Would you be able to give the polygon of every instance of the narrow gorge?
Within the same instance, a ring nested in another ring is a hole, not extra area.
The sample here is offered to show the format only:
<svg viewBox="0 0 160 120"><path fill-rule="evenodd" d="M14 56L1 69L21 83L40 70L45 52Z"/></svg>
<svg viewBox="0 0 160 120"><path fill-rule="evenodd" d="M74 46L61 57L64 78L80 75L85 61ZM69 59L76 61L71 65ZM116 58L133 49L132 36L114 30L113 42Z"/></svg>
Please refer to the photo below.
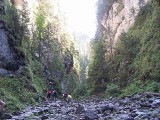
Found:
<svg viewBox="0 0 160 120"><path fill-rule="evenodd" d="M78 1L68 0L68 2L60 0L0 0L0 100L5 102L4 109L0 104L0 119L21 120L111 120L160 120L160 27L160 0L110 0ZM55 90L57 94L56 101L46 99L47 90ZM72 95L72 102L68 103L63 99L63 92ZM92 12L94 16L91 16Z"/></svg>

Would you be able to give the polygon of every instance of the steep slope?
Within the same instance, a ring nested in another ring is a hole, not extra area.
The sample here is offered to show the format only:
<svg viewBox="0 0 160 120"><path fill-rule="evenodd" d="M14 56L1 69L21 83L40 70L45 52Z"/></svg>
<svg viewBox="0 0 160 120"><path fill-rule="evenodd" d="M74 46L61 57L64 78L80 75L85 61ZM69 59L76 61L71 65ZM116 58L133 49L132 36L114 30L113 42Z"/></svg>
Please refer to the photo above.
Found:
<svg viewBox="0 0 160 120"><path fill-rule="evenodd" d="M49 0L43 1L35 0L31 2L30 0L5 0L7 1L2 1L1 8L4 8L1 14L0 19L0 44L0 81L0 99L4 100L6 103L5 109L10 111L12 110L19 109L27 104L34 104L43 100L45 96L47 89L56 89L59 95L63 92L73 92L76 82L78 78L78 71L76 65L80 64L74 61L78 59L77 57L73 41L72 43L73 37L67 33L63 27L64 23L63 24L64 19L59 10L58 5L58 1ZM55 83L51 86L50 82Z"/></svg>
<svg viewBox="0 0 160 120"><path fill-rule="evenodd" d="M142 7L150 0L136 0L132 1L128 0L117 0L117 1L113 3L108 12L108 14L106 11L101 21L101 23L106 30L109 34L108 39L110 39L113 41L114 47L119 37L122 33L127 32L130 27L134 24L135 20L136 17L141 7Z"/></svg>
<svg viewBox="0 0 160 120"><path fill-rule="evenodd" d="M89 74L88 80L93 87L88 87L95 92L99 92L106 91L106 94L114 96L120 95L131 94L137 92L148 91L152 91L159 92L159 61L160 63L159 55L160 57L159 50L159 18L160 15L159 10L160 8L158 0L144 1L129 1L125 0L120 2L119 4L120 0L115 2L108 8L111 8L107 11L109 12L102 14L107 17L101 17L99 24L99 28L97 32L97 35L95 39L92 44L92 57L90 62L90 66L88 74ZM125 9L129 9L128 7L135 8L134 11L136 11L132 16L123 13L131 13ZM122 5L121 10L117 10L119 5L121 5ZM138 4L142 2L146 4ZM129 3L128 6L124 3ZM125 19L120 19L123 17ZM114 12L117 11L117 13Z"/></svg>

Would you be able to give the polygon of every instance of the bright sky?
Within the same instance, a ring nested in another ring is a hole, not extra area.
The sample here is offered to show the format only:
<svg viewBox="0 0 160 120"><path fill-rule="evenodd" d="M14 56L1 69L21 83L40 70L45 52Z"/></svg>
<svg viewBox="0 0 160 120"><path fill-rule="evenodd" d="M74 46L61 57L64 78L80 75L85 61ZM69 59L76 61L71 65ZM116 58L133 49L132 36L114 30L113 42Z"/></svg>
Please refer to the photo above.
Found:
<svg viewBox="0 0 160 120"><path fill-rule="evenodd" d="M66 16L67 21L68 19L68 24L70 28L71 29L76 32L81 32L88 35L90 37L94 37L95 32L96 28L96 9L95 5L97 0L60 0L60 4L62 7L62 9Z"/></svg>

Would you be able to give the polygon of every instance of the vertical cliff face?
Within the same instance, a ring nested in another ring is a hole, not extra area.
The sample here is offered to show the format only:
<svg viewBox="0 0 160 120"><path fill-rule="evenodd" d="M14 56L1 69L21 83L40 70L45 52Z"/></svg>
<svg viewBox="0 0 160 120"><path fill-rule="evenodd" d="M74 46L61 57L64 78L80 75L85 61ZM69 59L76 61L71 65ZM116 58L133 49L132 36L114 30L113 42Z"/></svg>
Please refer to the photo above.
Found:
<svg viewBox="0 0 160 120"><path fill-rule="evenodd" d="M24 0L11 0L11 2L16 8L21 9L22 9L23 3L24 5Z"/></svg>
<svg viewBox="0 0 160 120"><path fill-rule="evenodd" d="M16 72L14 71L17 71L23 63L23 56L21 52L16 48L18 45L15 40L14 36L15 34L9 27L6 20L5 19L7 7L5 4L6 1L2 0L0 2L0 11L1 9L0 16L1 14L0 23L0 75L9 76L10 76Z"/></svg>
<svg viewBox="0 0 160 120"><path fill-rule="evenodd" d="M48 30L53 33L53 36L49 36L51 40L52 39L55 39L51 41L53 41L59 43L60 46L58 46L63 48L61 49L67 49L63 56L62 54L64 50L58 52L61 54L61 55L64 66L65 70L66 68L66 73L69 74L69 72L73 66L73 60L72 55L70 55L70 57L68 57L68 53L69 54L71 54L71 53L67 47L69 47L68 45L64 46L62 35L64 32L61 27L65 27L61 25L64 23L59 23L59 22L61 19L61 14L59 11L58 1L54 0L49 0L43 1L35 0L29 1L31 0L11 0L12 5L14 5L16 9L17 9L20 11L24 11L24 7L27 11L28 17L29 18L29 22L28 26L27 26L29 30L31 35L31 37L33 33L31 33L37 29L36 20L38 15L41 14L43 15L44 14L45 23L44 23ZM50 60L55 56L53 51L49 51L49 49L46 45L46 43L41 43L42 45L42 51L46 57L45 57L43 58L44 62L46 62L46 58L49 60ZM38 57L39 57L37 52L33 53ZM70 41L67 42L70 43ZM70 60L65 60L68 59Z"/></svg>
<svg viewBox="0 0 160 120"><path fill-rule="evenodd" d="M127 32L129 28L133 25L136 17L141 7L142 7L150 0L118 0L114 2L110 8L109 12L105 13L101 21L102 26L103 26L108 33L108 37L107 35L108 40L112 40L113 41L113 45L114 47L117 42L119 37L122 33Z"/></svg>
<svg viewBox="0 0 160 120"><path fill-rule="evenodd" d="M63 92L68 91L63 89L68 87L67 86L69 82L73 77L72 76L76 76L77 68L75 67L75 63L77 62L73 61L76 59L74 47L73 38L70 34L65 31L64 19L62 13L60 12L59 1L55 0L44 0L46 1L38 0L13 0L12 4L18 9L23 11L24 6L26 10L28 15L29 24L27 24L29 31L31 39L31 42L33 42L35 50L31 52L35 55L35 56L41 60L42 64L46 64L50 73L50 75L46 77L54 77L59 80L62 84L61 86Z"/></svg>
<svg viewBox="0 0 160 120"><path fill-rule="evenodd" d="M1 22L0 25L1 26L0 29L0 73L5 74L3 73L8 72L4 69L10 70L11 68L11 66L9 65L14 65L15 61L14 57L15 55L13 51L10 49L13 49L9 47L8 37L5 30L2 28L3 27L3 26ZM6 67L9 66L10 66L10 67Z"/></svg>

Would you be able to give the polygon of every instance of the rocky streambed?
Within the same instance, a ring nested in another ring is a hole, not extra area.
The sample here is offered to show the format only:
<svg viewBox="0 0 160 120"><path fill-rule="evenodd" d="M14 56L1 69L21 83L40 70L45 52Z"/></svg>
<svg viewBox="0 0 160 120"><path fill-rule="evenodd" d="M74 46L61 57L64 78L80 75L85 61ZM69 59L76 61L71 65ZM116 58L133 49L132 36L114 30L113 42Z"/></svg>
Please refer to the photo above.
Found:
<svg viewBox="0 0 160 120"><path fill-rule="evenodd" d="M160 94L150 93L145 93L141 94L137 94L132 96L128 96L123 98L111 98L106 100L104 99L95 98L88 100L75 101L69 104L63 101L59 100L55 102L51 101L45 102L39 105L32 107L26 107L23 111L17 112L12 113L14 114L3 114L3 119L18 120L160 120Z"/></svg>

